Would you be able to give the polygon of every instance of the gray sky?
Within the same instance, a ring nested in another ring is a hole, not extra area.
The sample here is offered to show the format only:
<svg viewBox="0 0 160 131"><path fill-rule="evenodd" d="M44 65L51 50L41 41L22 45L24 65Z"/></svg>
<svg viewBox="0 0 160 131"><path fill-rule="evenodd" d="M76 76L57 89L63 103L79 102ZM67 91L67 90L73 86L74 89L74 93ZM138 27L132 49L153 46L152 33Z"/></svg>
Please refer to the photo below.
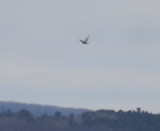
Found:
<svg viewBox="0 0 160 131"><path fill-rule="evenodd" d="M95 109L113 109L117 110L121 109L126 110L140 108L153 112L160 113L159 99L160 99L160 50L160 24L160 7L159 9L160 1L156 0L123 0L119 1L115 0L72 0L68 1L64 0L14 0L1 0L0 5L0 95L0 100L55 105L69 107L77 107ZM84 45L79 42L79 38L84 38L90 34L90 45Z"/></svg>

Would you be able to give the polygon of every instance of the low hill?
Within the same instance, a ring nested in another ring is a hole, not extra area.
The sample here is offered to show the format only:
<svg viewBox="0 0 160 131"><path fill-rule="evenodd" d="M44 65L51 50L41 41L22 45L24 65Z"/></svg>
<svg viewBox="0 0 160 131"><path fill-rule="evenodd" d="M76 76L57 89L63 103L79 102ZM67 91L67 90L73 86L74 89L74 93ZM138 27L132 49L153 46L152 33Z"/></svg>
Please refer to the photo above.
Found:
<svg viewBox="0 0 160 131"><path fill-rule="evenodd" d="M39 116L43 114L54 115L54 113L58 111L65 115L68 115L72 113L77 114L81 114L83 112L87 111L86 109L82 109L68 108L61 107L55 106L42 105L38 104L30 104L22 103L12 102L8 102L0 101L0 112L10 110L13 112L17 112L23 109L25 109L29 111L35 116Z"/></svg>
<svg viewBox="0 0 160 131"><path fill-rule="evenodd" d="M24 109L14 113L8 110L0 113L0 131L160 131L160 114L156 114L148 113L147 111L143 111L139 108L136 109L138 110L132 110L125 112L121 110L117 111L117 112L113 110L106 110L88 111L78 115L72 114L64 116L61 112L57 111L55 114L50 116L51 115L44 114L40 116L33 116L28 110Z"/></svg>

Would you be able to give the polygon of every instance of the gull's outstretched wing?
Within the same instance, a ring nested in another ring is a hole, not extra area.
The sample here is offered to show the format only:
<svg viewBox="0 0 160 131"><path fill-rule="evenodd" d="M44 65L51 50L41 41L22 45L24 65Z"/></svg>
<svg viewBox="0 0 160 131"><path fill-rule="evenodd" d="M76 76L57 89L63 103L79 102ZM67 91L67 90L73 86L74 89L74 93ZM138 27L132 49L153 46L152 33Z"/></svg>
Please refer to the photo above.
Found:
<svg viewBox="0 0 160 131"><path fill-rule="evenodd" d="M87 43L89 39L89 35L84 41Z"/></svg>
<svg viewBox="0 0 160 131"><path fill-rule="evenodd" d="M84 41L80 39L81 42L84 43Z"/></svg>

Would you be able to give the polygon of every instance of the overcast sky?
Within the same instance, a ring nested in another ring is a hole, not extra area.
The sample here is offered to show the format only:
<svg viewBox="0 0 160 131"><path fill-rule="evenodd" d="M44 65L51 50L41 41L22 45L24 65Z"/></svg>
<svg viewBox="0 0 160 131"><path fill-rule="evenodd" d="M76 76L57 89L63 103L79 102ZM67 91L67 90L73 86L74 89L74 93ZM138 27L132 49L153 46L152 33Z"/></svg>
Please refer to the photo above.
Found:
<svg viewBox="0 0 160 131"><path fill-rule="evenodd" d="M160 94L160 15L159 0L95 0L15 0L1 0L0 3L0 100L54 105L68 107L96 109L112 109L117 110L121 109L125 110L134 109L140 107L144 110L152 112L160 113L160 106L159 104ZM89 44L85 45L81 44L79 40L84 38L90 35Z"/></svg>

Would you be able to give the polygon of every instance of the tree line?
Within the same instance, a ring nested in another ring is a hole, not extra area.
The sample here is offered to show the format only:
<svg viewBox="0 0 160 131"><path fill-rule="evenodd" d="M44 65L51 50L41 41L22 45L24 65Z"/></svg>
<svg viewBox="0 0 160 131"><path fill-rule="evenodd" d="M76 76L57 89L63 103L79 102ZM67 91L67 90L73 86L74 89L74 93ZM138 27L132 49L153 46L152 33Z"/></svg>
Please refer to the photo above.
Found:
<svg viewBox="0 0 160 131"><path fill-rule="evenodd" d="M84 112L80 115L76 115L72 113L69 115L63 115L62 113L58 111L52 115L42 114L44 115L38 116L33 116L28 110L24 109L23 109L18 112L13 112L9 110L1 112L0 115L0 131L159 131L160 129L160 114L156 114L148 113L147 111L143 111L142 112L140 108L137 108L137 110L130 111L126 111L126 112L121 110L117 111L117 112L113 110L104 110L90 111Z"/></svg>

